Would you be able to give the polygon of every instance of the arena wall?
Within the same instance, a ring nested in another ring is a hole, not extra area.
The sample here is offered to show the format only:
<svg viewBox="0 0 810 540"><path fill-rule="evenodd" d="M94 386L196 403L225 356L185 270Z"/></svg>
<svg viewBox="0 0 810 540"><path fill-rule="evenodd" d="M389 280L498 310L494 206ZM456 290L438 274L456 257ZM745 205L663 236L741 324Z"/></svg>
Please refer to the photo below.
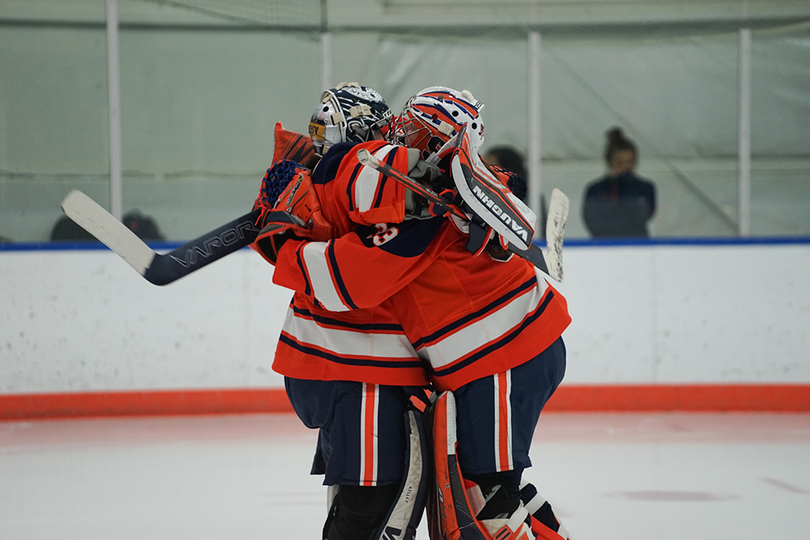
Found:
<svg viewBox="0 0 810 540"><path fill-rule="evenodd" d="M275 346L291 293L272 284L272 268L250 250L243 250L163 288L150 284L107 249L56 249L42 245L10 247L0 253L0 293L3 307L0 318L0 418L118 414L172 414L290 410L283 392L283 379L271 369ZM810 266L810 241L709 241L685 243L671 241L656 243L573 243L565 247L566 281L556 286L568 299L573 322L565 334L569 363L565 380L548 408L563 410L810 410L810 291L805 274Z"/></svg>

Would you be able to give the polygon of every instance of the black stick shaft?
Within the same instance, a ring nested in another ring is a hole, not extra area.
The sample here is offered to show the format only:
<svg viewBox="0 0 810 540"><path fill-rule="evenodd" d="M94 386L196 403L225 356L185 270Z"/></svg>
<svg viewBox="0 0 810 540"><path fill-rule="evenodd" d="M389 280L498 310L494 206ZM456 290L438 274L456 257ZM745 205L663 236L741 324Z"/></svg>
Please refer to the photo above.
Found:
<svg viewBox="0 0 810 540"><path fill-rule="evenodd" d="M223 257L251 244L257 236L259 231L255 224L261 212L259 208L220 227L165 254L155 256L151 264L144 274L144 278L156 285L165 285L189 274Z"/></svg>

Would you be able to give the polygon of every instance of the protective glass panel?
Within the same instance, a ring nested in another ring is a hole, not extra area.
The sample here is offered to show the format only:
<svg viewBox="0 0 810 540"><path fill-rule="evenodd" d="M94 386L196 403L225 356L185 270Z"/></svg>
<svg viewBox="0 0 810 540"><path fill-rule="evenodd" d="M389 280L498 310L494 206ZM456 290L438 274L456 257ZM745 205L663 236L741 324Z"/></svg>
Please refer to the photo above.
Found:
<svg viewBox="0 0 810 540"><path fill-rule="evenodd" d="M47 27L21 25L0 25L0 238L13 242L48 241L57 221L63 217L59 203L72 186L86 190L103 201L109 201L108 168L106 38L103 28Z"/></svg>
<svg viewBox="0 0 810 540"><path fill-rule="evenodd" d="M810 27L794 26L752 33L752 107L751 130L752 160L751 183L751 234L755 236L810 236Z"/></svg>
<svg viewBox="0 0 810 540"><path fill-rule="evenodd" d="M469 90L485 104L485 152L507 144L526 158L532 144L541 146L540 179L545 200L556 186L572 199L567 238L589 238L581 210L586 185L605 174L605 133L616 125L638 148L637 174L655 183L658 207L648 227L652 237L737 236L738 27L728 19L727 3L709 2L693 22L667 23L684 2L601 3L596 11L525 2L464 2L464 17L458 17L458 3L354 0L264 2L257 0L119 0L124 212L135 209L155 218L165 240L188 240L248 211L272 152L273 125L279 120L287 128L303 133L322 89L322 73L330 73L331 83L357 80L380 91L396 114L410 95L432 84ZM79 188L107 207L109 203L109 152L105 1L34 0L0 5L0 236L15 242L46 241L60 215L59 202L70 189ZM810 29L774 20L801 20L802 8L776 1L752 10L752 235L810 235L810 146ZM534 120L529 118L528 35L535 29L541 34L540 139L528 140ZM332 45L321 48L321 29L329 28ZM330 60L325 70L320 61L324 51Z"/></svg>
<svg viewBox="0 0 810 540"><path fill-rule="evenodd" d="M317 34L295 32L258 32L240 29L166 31L161 29L133 30L123 29L121 35L122 124L124 182L123 212L135 210L154 219L166 240L186 240L195 238L249 211L259 190L261 179L272 158L274 124L279 121L287 129L306 134L310 116L320 96Z"/></svg>

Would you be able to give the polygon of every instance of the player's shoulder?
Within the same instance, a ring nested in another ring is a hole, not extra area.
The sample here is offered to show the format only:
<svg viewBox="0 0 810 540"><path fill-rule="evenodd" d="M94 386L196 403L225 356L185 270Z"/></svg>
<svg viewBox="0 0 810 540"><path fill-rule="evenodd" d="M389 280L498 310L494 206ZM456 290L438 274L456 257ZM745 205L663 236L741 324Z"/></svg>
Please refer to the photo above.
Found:
<svg viewBox="0 0 810 540"><path fill-rule="evenodd" d="M325 184L335 179L339 173L340 169L348 167L353 168L360 165L356 155L358 150L365 149L372 153L374 153L387 146L394 148L400 148L385 141L377 140L359 143L353 142L345 142L339 143L331 147L322 158L313 172L313 182L319 184Z"/></svg>
<svg viewBox="0 0 810 540"><path fill-rule="evenodd" d="M328 150L315 167L312 173L312 179L314 184L326 184L334 179L340 166L342 161L357 143L349 142L343 142L333 146Z"/></svg>

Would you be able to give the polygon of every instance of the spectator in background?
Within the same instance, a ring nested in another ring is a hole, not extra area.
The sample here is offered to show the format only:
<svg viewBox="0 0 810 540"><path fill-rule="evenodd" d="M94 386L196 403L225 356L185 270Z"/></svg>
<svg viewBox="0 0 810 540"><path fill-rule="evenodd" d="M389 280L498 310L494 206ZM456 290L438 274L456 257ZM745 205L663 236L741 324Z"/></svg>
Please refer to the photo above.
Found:
<svg viewBox="0 0 810 540"><path fill-rule="evenodd" d="M607 143L604 156L608 167L608 173L603 177L587 185L583 207L583 216L586 227L594 238L607 237L649 237L647 225L654 213L656 204L655 187L651 181L636 176L634 172L638 156L636 145L625 136L621 128L615 127L607 132Z"/></svg>
<svg viewBox="0 0 810 540"><path fill-rule="evenodd" d="M160 231L154 218L144 215L138 209L132 209L123 216L122 222L140 238L145 241L160 241L165 239ZM52 241L78 241L97 242L98 240L79 225L66 216L62 216L55 224L52 229L50 239Z"/></svg>
<svg viewBox="0 0 810 540"><path fill-rule="evenodd" d="M509 146L497 146L490 149L483 158L488 165L499 167L508 172L516 174L522 178L522 182L516 181L516 186L509 186L515 195L525 202L527 194L527 188L526 184L527 178L527 171L525 167L523 156L515 149Z"/></svg>
<svg viewBox="0 0 810 540"><path fill-rule="evenodd" d="M57 221L52 228L50 238L51 241L70 241L97 242L98 240L76 223L66 216L62 216Z"/></svg>
<svg viewBox="0 0 810 540"><path fill-rule="evenodd" d="M164 238L160 231L154 218L144 215L138 209L133 209L123 216L123 223L141 239L145 241L162 241Z"/></svg>
<svg viewBox="0 0 810 540"><path fill-rule="evenodd" d="M514 175L518 175L521 179L512 178L509 182L509 187L515 195L519 197L523 202L529 204L528 197L528 174L523 156L513 147L504 145L494 147L488 150L484 157L484 161L491 166L499 167ZM542 192L540 195L540 213L536 225L538 234L545 237L545 230L547 211L547 206Z"/></svg>

